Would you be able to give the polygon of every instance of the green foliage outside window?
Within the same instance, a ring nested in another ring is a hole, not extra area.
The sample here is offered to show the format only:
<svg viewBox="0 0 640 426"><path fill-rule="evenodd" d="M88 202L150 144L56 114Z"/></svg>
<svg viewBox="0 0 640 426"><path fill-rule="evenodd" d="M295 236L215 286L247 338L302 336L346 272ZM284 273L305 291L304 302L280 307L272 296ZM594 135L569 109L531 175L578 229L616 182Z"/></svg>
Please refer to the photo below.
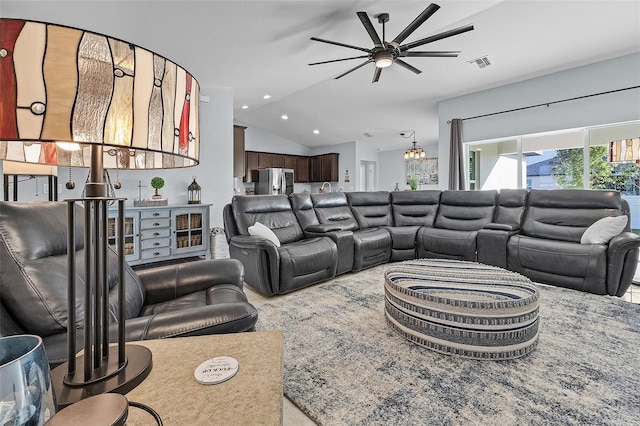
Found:
<svg viewBox="0 0 640 426"><path fill-rule="evenodd" d="M589 166L590 174L590 188L595 189L615 189L625 193L631 193L638 194L638 179L640 175L640 165L633 163L611 163L607 161L608 155L608 146L590 146L590 162ZM557 150L556 156L552 161L552 176L559 187L569 189L576 189L583 188L584 161L582 148Z"/></svg>

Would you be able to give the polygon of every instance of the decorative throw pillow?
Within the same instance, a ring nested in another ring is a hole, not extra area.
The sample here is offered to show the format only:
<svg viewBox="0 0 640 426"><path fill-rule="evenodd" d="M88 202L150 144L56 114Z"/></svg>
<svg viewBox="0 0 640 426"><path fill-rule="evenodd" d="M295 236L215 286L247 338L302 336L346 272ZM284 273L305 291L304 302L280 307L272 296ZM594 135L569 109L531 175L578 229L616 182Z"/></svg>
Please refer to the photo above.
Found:
<svg viewBox="0 0 640 426"><path fill-rule="evenodd" d="M255 224L249 227L248 230L249 234L253 236L259 236L267 239L273 242L276 247L280 247L280 242L278 238L272 230L263 224L259 222L255 222Z"/></svg>
<svg viewBox="0 0 640 426"><path fill-rule="evenodd" d="M607 244L611 238L621 233L625 228L627 224L628 218L625 214L617 217L606 217L599 220L594 223L588 228L584 232L581 239L581 244Z"/></svg>

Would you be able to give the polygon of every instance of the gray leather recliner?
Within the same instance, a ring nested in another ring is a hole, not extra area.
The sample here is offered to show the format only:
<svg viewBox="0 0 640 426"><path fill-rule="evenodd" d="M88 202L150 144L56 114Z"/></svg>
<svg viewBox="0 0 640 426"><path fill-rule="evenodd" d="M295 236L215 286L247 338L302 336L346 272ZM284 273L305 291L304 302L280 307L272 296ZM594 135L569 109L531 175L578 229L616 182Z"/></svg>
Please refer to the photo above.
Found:
<svg viewBox="0 0 640 426"><path fill-rule="evenodd" d="M417 242L417 257L438 258L445 258L472 261L476 261L476 253L477 249L476 238L479 230L493 221L496 200L498 192L494 190L478 191L464 191L444 190L440 197L440 204L432 227L424 227L419 230Z"/></svg>
<svg viewBox="0 0 640 426"><path fill-rule="evenodd" d="M508 269L521 273L536 282L548 283L591 293L616 296L622 296L629 286L620 287L621 282L629 283L635 271L638 257L638 236L630 232L628 223L626 231L610 240L608 244L580 244L581 238L585 230L596 221L606 216L629 215L629 207L618 191L578 190L530 190L528 197L527 206L522 227L519 233L510 237L507 246Z"/></svg>
<svg viewBox="0 0 640 426"><path fill-rule="evenodd" d="M0 336L26 333L42 336L49 361L53 365L65 362L67 355L66 340L67 320L67 204L63 202L0 202ZM198 261L144 270L136 273L125 263L125 340L129 341L250 331L254 329L258 314L256 309L248 303L243 290L244 267L239 261L232 259ZM85 293L84 272L83 223L76 224L77 303L76 326L81 336L84 322L83 299ZM111 341L116 341L118 308L117 299L118 279L116 254L109 249L107 282L109 290L108 302ZM77 206L77 218L83 218L81 207ZM78 340L79 347L83 340L80 336Z"/></svg>
<svg viewBox="0 0 640 426"><path fill-rule="evenodd" d="M241 260L247 272L245 278L246 283L264 295L284 294L333 277L337 274L338 254L335 242L326 236L307 238L304 233L292 209L289 199L286 195L258 195L254 196L234 196L230 205L226 206L224 212L225 219L234 219L235 229L227 225L225 230L229 245L230 257ZM281 244L278 248L274 243L263 237L249 235L248 228L258 221L274 232Z"/></svg>

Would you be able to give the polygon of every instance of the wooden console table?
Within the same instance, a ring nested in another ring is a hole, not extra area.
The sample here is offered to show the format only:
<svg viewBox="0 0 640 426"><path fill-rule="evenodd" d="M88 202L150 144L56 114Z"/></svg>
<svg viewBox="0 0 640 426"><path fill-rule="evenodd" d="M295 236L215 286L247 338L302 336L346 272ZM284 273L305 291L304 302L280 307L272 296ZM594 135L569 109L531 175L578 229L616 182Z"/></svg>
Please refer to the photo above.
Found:
<svg viewBox="0 0 640 426"><path fill-rule="evenodd" d="M282 333L278 331L253 332L131 342L149 348L153 355L153 368L148 377L136 388L124 396L129 400L146 404L159 413L165 425L282 425ZM199 385L194 378L194 371L203 361L218 356L230 356L238 360L239 366L237 374L228 381L215 385ZM154 419L148 414L137 408L129 408L128 425L155 425Z"/></svg>

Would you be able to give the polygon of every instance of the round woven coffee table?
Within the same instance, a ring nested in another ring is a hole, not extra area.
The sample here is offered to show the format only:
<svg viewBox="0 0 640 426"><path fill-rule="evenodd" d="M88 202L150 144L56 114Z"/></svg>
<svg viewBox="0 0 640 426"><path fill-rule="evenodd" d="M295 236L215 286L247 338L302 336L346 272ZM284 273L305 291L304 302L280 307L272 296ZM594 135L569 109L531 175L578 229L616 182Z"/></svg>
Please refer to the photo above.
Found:
<svg viewBox="0 0 640 426"><path fill-rule="evenodd" d="M538 291L529 279L519 274L496 267L465 261L434 259L421 259L398 263L385 269L385 312L387 321L393 329L410 341L441 353L483 360L501 360L517 358L526 355L535 349L538 339Z"/></svg>

